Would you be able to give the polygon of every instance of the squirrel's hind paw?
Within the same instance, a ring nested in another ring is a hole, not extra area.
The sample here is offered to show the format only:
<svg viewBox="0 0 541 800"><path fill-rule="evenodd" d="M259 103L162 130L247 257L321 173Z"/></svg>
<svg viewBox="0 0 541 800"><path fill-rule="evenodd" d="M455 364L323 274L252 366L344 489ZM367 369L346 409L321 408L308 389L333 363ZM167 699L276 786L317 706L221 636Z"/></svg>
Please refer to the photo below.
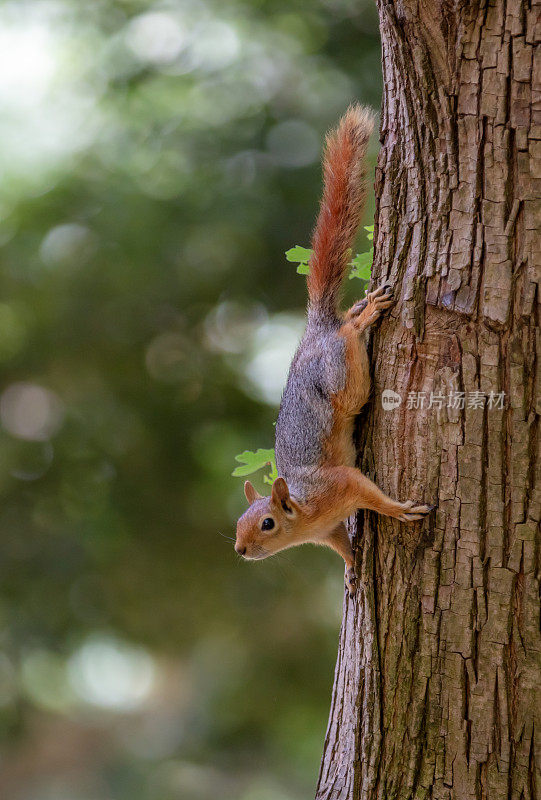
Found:
<svg viewBox="0 0 541 800"><path fill-rule="evenodd" d="M368 294L364 300L358 302L348 311L345 318L346 322L351 322L356 330L360 332L364 331L369 325L373 323L380 317L384 310L392 306L395 302L394 296L392 288L389 284L385 284Z"/></svg>

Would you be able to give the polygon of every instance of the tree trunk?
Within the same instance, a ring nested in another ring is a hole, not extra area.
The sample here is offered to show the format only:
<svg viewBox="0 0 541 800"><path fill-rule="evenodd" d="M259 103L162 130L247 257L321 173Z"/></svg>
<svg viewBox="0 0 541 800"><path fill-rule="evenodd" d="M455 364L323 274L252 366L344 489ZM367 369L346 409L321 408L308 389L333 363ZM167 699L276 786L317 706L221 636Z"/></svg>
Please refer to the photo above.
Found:
<svg viewBox="0 0 541 800"><path fill-rule="evenodd" d="M371 514L360 515L354 528L360 589L353 601L346 598L330 717L317 793L318 800L499 799L534 800L541 791L541 696L538 528L540 509L537 450L540 334L538 308L541 151L541 67L539 7L520 0L444 3L433 0L379 0L384 86L380 155L377 170L374 284L390 281L399 300L390 318L384 318L372 340L375 399L363 425L358 464L390 495L438 505L429 521L409 527ZM393 410L383 410L380 397L385 388L398 392L403 403Z"/></svg>

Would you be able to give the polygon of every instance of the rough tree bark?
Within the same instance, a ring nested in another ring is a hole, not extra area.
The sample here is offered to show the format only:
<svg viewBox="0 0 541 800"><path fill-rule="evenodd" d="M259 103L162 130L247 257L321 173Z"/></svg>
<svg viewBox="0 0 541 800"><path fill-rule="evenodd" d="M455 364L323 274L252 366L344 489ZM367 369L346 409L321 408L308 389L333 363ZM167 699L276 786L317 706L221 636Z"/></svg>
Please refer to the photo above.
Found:
<svg viewBox="0 0 541 800"><path fill-rule="evenodd" d="M390 318L384 319L372 342L376 397L364 422L358 464L390 495L437 504L433 518L414 529L370 514L360 515L354 531L361 588L353 601L346 598L330 717L317 793L318 800L497 799L535 800L541 793L541 698L538 525L540 517L539 459L537 453L540 334L538 308L541 151L541 66L539 5L519 0L437 2L433 0L378 0L383 52L384 97L376 185L375 285L390 279L399 300ZM474 408L475 392L505 394L503 408ZM403 403L393 411L384 411L379 400L384 387L398 391ZM465 408L459 407L446 407L451 392L465 392ZM424 408L408 408L408 394L425 392Z"/></svg>

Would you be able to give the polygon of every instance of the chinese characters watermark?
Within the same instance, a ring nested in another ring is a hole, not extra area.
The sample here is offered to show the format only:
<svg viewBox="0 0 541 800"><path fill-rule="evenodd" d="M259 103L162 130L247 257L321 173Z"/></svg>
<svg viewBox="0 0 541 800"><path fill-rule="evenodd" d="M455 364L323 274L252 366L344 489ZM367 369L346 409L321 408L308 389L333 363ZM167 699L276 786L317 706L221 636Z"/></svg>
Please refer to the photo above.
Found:
<svg viewBox="0 0 541 800"><path fill-rule="evenodd" d="M409 410L418 409L434 409L439 411L445 408L457 410L468 409L503 409L505 404L505 392L491 392L474 391L466 392L451 390L446 394L439 392L429 392L423 391L407 393L405 408ZM403 399L398 393L386 388L382 393L381 401L383 409L387 411L394 410L402 404Z"/></svg>

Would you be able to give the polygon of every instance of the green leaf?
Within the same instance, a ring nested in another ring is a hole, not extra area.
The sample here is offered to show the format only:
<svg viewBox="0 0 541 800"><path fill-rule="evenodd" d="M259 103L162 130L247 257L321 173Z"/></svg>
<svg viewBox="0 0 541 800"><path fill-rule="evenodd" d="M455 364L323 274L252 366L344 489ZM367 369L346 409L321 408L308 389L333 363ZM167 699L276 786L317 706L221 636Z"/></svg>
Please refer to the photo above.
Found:
<svg viewBox="0 0 541 800"><path fill-rule="evenodd" d="M372 249L366 252L358 254L355 257L351 262L351 266L357 268L365 267L366 266L371 267L373 260L373 251Z"/></svg>
<svg viewBox="0 0 541 800"><path fill-rule="evenodd" d="M263 479L266 484L272 485L277 478L278 474L277 468L274 460L272 460L270 465L271 469L269 475L265 475Z"/></svg>
<svg viewBox="0 0 541 800"><path fill-rule="evenodd" d="M305 264L310 260L312 254L312 250L296 245L288 250L285 254L287 260L290 262Z"/></svg>
<svg viewBox="0 0 541 800"><path fill-rule="evenodd" d="M308 275L310 270L308 263L312 254L312 250L297 245L285 252L287 260L294 263L298 263L297 272L299 274Z"/></svg>
<svg viewBox="0 0 541 800"><path fill-rule="evenodd" d="M274 460L274 450L270 449L258 449L256 452L247 450L235 456L235 460L241 463L242 466L236 467L232 474L235 476L242 476L250 474L258 470L267 465Z"/></svg>
<svg viewBox="0 0 541 800"><path fill-rule="evenodd" d="M371 275L371 269L373 261L373 249L364 253L358 254L356 256L351 262L351 266L352 268L349 277L350 279L357 278L364 280L369 280Z"/></svg>
<svg viewBox="0 0 541 800"><path fill-rule="evenodd" d="M274 449L260 449L253 451L246 450L242 453L235 456L235 460L241 463L241 466L236 467L232 474L233 476L242 477L249 475L265 467L270 467L270 473L263 478L264 482L272 484L278 476L275 459L275 454Z"/></svg>
<svg viewBox="0 0 541 800"><path fill-rule="evenodd" d="M369 241L373 241L374 233L374 225L370 225L372 226L363 226L365 231L367 231L367 238Z"/></svg>

